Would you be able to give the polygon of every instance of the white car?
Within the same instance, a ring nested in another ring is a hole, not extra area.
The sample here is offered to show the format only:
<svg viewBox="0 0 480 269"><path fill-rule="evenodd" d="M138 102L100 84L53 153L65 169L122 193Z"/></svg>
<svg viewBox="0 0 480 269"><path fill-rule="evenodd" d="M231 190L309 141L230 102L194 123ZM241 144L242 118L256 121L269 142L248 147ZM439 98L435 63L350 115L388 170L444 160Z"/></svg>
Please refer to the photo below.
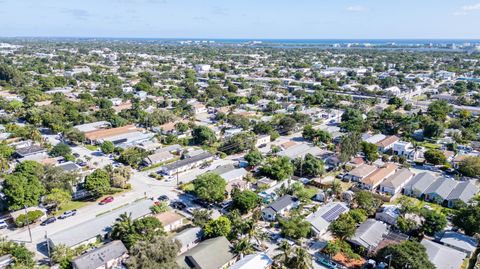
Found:
<svg viewBox="0 0 480 269"><path fill-rule="evenodd" d="M3 229L8 227L8 226L5 221L1 220L0 221L0 229Z"/></svg>

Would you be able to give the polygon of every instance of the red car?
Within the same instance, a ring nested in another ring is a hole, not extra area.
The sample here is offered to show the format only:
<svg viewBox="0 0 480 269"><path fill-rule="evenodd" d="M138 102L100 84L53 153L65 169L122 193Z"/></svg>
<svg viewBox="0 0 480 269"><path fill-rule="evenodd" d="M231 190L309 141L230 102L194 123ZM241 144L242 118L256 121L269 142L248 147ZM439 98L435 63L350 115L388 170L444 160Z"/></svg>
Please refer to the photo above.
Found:
<svg viewBox="0 0 480 269"><path fill-rule="evenodd" d="M114 199L114 197L113 196L109 196L103 199L99 202L100 205L104 205L109 203L113 201Z"/></svg>

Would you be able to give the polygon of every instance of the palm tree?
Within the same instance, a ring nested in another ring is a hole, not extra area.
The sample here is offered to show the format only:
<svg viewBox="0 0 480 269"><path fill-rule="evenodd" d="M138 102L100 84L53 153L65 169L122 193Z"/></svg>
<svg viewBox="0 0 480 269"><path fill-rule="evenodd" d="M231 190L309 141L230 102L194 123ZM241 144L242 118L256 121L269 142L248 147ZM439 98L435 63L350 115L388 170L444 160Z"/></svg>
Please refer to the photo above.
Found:
<svg viewBox="0 0 480 269"><path fill-rule="evenodd" d="M242 259L244 255L246 255L251 254L255 252L253 248L253 246L250 242L248 238L243 238L236 243L233 248L233 252L239 254Z"/></svg>
<svg viewBox="0 0 480 269"><path fill-rule="evenodd" d="M64 266L68 266L74 257L75 255L74 251L70 248L65 245L62 244L55 247L51 255L51 260L56 263L59 263L61 268L67 268Z"/></svg>
<svg viewBox="0 0 480 269"><path fill-rule="evenodd" d="M278 248L276 248L276 251L280 251L281 253L274 256L274 260L282 264L287 264L290 258L291 248L290 244L285 240L283 240L280 244Z"/></svg>
<svg viewBox="0 0 480 269"><path fill-rule="evenodd" d="M131 213L127 214L128 213L122 213L116 220L112 228L111 234L110 235L112 239L117 239L122 240L124 243L129 244L125 241L129 241L129 236L133 234L135 234L135 230L134 223L131 216Z"/></svg>
<svg viewBox="0 0 480 269"><path fill-rule="evenodd" d="M312 258L312 256L302 247L296 247L294 251L294 256L290 259L289 264L289 268L298 269L313 269Z"/></svg>

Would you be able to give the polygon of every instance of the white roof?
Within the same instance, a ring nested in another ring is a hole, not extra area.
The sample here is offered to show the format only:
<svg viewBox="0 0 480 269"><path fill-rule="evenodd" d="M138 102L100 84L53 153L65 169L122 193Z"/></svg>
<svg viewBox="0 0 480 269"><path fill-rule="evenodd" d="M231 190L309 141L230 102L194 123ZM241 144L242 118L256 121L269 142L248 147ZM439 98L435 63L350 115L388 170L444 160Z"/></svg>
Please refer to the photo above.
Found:
<svg viewBox="0 0 480 269"><path fill-rule="evenodd" d="M256 254L251 254L246 256L233 265L230 269L264 269L269 267L274 262L264 253L258 253Z"/></svg>

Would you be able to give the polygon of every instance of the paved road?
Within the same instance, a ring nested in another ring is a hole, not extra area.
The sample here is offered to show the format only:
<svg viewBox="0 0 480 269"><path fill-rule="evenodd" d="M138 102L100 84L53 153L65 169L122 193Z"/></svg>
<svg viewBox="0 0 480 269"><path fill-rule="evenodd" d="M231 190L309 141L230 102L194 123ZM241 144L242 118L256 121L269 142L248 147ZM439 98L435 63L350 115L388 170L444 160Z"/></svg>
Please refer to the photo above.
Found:
<svg viewBox="0 0 480 269"><path fill-rule="evenodd" d="M152 197L156 198L161 195L167 195L172 200L180 199L189 205L193 206L186 196L179 197L179 192L177 191L176 180L166 181L165 180L159 181L149 177L148 174L156 170L152 170L141 172L137 171L133 171L133 175L129 182L131 183L132 189L115 196L114 202L104 205L100 205L96 202L92 202L91 204L77 210L77 215L64 220L59 220L46 226L42 226L35 224L31 226L32 240L31 243L27 228L10 230L6 229L0 231L0 235L5 237L10 240L26 243L27 247L32 250L36 251L38 244L44 241L46 233L53 234L68 229L81 223L86 222L105 212L115 209L132 202L143 197ZM90 156L91 160L88 163L90 167L97 168L113 163L113 160L98 152L93 152L81 146L72 147L72 152L80 154L80 158L85 159L84 156ZM220 165L230 164L234 161L225 159L220 159L214 161L210 166L204 169L197 168L186 172L179 175L179 181L184 182L189 182L201 174L214 169ZM55 138L49 138L49 142L55 142ZM42 254L37 251L37 256L41 258ZM215 217L220 213L214 212Z"/></svg>

